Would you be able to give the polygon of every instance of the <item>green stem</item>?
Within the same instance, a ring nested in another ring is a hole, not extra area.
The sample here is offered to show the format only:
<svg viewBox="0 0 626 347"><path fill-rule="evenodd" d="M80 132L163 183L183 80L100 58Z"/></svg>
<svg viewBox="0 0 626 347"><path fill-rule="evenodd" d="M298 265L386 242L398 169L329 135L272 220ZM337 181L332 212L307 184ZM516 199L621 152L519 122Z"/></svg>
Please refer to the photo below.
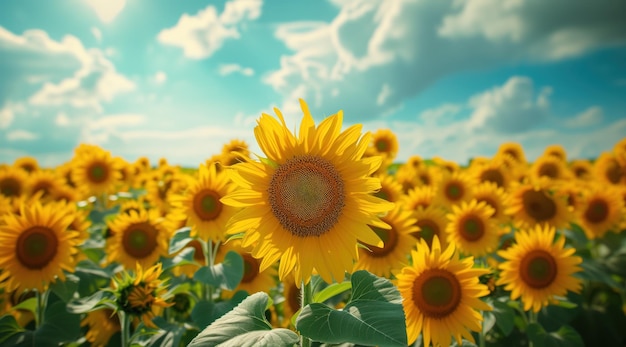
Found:
<svg viewBox="0 0 626 347"><path fill-rule="evenodd" d="M482 322L481 325L481 330L479 334L479 342L478 346L481 347L485 347L485 329L484 325L485 323L484 318ZM484 315L482 311L481 314L484 317Z"/></svg>
<svg viewBox="0 0 626 347"><path fill-rule="evenodd" d="M305 284L303 280L303 282L301 286L301 309L304 309L305 306L311 303L312 303L312 297L313 297L311 284L310 280L309 282ZM311 340L305 336L301 335L301 347L310 347L311 345Z"/></svg>
<svg viewBox="0 0 626 347"><path fill-rule="evenodd" d="M37 313L36 326L37 328L43 325L45 315L44 315L47 302L48 295L48 291L46 289L43 293L38 290L36 290L37 306Z"/></svg>
<svg viewBox="0 0 626 347"><path fill-rule="evenodd" d="M528 325L535 323L537 323L537 313L533 312L532 307L528 312ZM529 347L533 347L534 346L533 342L529 339Z"/></svg>
<svg viewBox="0 0 626 347"><path fill-rule="evenodd" d="M125 312L121 310L119 311L118 312L118 316L120 320L120 326L121 332L120 330L121 340L121 346L124 347L130 346L130 316Z"/></svg>

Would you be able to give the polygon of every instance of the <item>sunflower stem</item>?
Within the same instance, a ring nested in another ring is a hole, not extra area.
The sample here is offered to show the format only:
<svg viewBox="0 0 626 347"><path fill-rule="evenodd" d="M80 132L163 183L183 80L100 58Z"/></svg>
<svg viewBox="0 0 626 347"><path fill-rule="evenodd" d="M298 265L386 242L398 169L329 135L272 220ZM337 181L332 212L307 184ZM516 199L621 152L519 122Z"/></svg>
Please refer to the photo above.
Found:
<svg viewBox="0 0 626 347"><path fill-rule="evenodd" d="M312 292L311 281L307 282L309 283L304 283L304 279L301 286L302 290L301 295L301 309L304 309L305 306L311 303L312 303L312 299L313 295ZM311 340L303 335L301 335L301 346L304 347L310 347L311 345Z"/></svg>
<svg viewBox="0 0 626 347"><path fill-rule="evenodd" d="M43 292L38 291L40 290L36 290L37 306L37 313L36 326L37 328L42 326L44 322L44 319L45 315L44 315L47 302L48 294L48 289Z"/></svg>
<svg viewBox="0 0 626 347"><path fill-rule="evenodd" d="M130 318L128 314L122 310L119 310L118 313L121 325L120 326L121 346L126 347L130 345Z"/></svg>
<svg viewBox="0 0 626 347"><path fill-rule="evenodd" d="M535 323L537 323L537 315L532 309L528 311L528 325ZM529 347L533 347L534 345L532 341L532 340L529 339Z"/></svg>

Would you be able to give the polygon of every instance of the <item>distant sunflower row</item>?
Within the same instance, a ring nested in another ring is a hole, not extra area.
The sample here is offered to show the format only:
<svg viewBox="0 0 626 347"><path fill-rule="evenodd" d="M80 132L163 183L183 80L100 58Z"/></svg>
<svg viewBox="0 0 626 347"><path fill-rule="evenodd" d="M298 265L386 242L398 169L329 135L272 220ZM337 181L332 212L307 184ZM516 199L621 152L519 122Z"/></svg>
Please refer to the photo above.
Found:
<svg viewBox="0 0 626 347"><path fill-rule="evenodd" d="M548 146L538 159L529 163L520 144L503 143L492 157L473 158L466 167L440 158L426 160L415 154L404 163L395 163L399 145L395 134L383 128L364 138L353 128L339 134L341 121L332 120L316 128L311 119L309 138L297 138L273 118L262 118L257 136L276 162L253 161L247 143L234 139L196 168L182 168L162 159L154 166L145 156L131 163L95 145L79 145L70 161L54 168L41 168L34 158L25 157L0 166L0 287L2 291L0 314L12 313L23 327L34 318L13 308L34 293L42 293L84 262L138 273L137 278L120 278L110 284L113 289L124 285L136 288L126 305L148 325L166 310L179 310L181 322L191 320L183 293L165 302L160 278L182 278L191 283L200 267L223 262L228 251L236 251L244 261L243 278L234 290L216 290L220 299L228 299L238 291L271 293L277 298L272 321L276 326L290 327L292 315L300 308L300 286L315 274L328 283L343 280L345 271L365 270L394 281L403 297L409 345L421 335L425 344L450 345L451 337L475 341L470 331L480 331L483 318L480 312L492 309L482 300L500 287L514 300L521 298L524 310L536 312L571 291L579 291L584 282L577 276L582 261L568 245L564 231L577 224L590 241L626 229L626 138L593 160L567 158L566 150L558 145ZM84 315L85 338L96 345L106 345L121 323L101 309ZM170 255L173 235L187 226L191 241ZM285 236L253 233L234 238L230 236L259 226L289 231ZM164 270L153 267L193 249L193 259ZM276 137L290 144L299 161L290 161ZM358 235L358 248L351 237L335 232L335 223ZM344 219L343 210L353 213Z"/></svg>

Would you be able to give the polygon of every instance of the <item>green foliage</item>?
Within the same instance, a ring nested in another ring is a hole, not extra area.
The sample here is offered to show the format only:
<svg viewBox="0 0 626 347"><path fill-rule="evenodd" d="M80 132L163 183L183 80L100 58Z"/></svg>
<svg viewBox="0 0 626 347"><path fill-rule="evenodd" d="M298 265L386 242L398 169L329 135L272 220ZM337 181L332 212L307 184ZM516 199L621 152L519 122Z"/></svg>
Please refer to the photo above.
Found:
<svg viewBox="0 0 626 347"><path fill-rule="evenodd" d="M179 251L185 247L189 242L193 240L190 236L191 229L188 227L183 227L185 228L178 229L172 237L170 241L169 248L169 254L173 254Z"/></svg>
<svg viewBox="0 0 626 347"><path fill-rule="evenodd" d="M215 302L204 300L199 301L194 307L191 313L191 317L194 323L201 329L203 329L225 314L233 309L249 295L244 291L239 291L229 300L225 301Z"/></svg>
<svg viewBox="0 0 626 347"><path fill-rule="evenodd" d="M535 346L550 347L583 347L584 345L580 335L570 325L563 325L560 329L555 332L548 333L542 326L534 322L527 327L527 333L530 340Z"/></svg>
<svg viewBox="0 0 626 347"><path fill-rule="evenodd" d="M232 290L237 287L243 277L244 268L243 259L236 251L229 251L226 255L222 263L211 266L204 266L198 269L194 275L194 280L210 285L216 288L220 288L228 290Z"/></svg>

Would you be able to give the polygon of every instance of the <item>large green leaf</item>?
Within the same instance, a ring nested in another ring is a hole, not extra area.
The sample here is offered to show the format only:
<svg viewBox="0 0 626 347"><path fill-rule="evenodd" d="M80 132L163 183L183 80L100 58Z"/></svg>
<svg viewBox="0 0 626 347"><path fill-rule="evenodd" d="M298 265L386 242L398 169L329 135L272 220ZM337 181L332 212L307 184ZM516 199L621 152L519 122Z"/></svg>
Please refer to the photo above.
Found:
<svg viewBox="0 0 626 347"><path fill-rule="evenodd" d="M563 325L558 331L550 333L546 332L542 326L534 322L527 327L527 333L530 340L535 346L550 347L583 347L584 345L583 340L576 330L568 325Z"/></svg>
<svg viewBox="0 0 626 347"><path fill-rule="evenodd" d="M352 286L352 297L343 310L336 310L321 303L312 303L303 308L296 322L296 328L303 335L315 341L330 343L341 343L348 342L366 345L389 346L407 346L405 318L401 302L402 298L395 286L387 279L376 276L362 269L354 273L351 278Z"/></svg>
<svg viewBox="0 0 626 347"><path fill-rule="evenodd" d="M66 308L68 312L73 313L85 313L94 310L98 306L106 302L110 301L114 301L114 296L111 292L105 291L99 291L88 297L79 298L68 301Z"/></svg>
<svg viewBox="0 0 626 347"><path fill-rule="evenodd" d="M265 317L265 311L268 306L269 296L263 292L258 292L246 298L234 309L218 319L207 327L192 340L188 347L207 346L241 346L247 343L246 346L291 346L296 343L299 339L298 335L291 331L283 329L277 329L277 332L272 331L272 327ZM241 336L254 331L259 331L253 335ZM254 341L246 340L254 336ZM270 344L263 344L266 339Z"/></svg>
<svg viewBox="0 0 626 347"><path fill-rule="evenodd" d="M352 284L351 282L343 282L341 283L334 283L330 285L322 290L316 293L313 299L313 303L314 302L322 303L331 298L335 296L343 293L351 288Z"/></svg>
<svg viewBox="0 0 626 347"><path fill-rule="evenodd" d="M228 290L233 290L240 282L243 277L244 268L243 259L236 251L229 251L226 255L222 263L217 264L211 267L209 266L204 266L198 269L194 275L194 279L202 283Z"/></svg>
<svg viewBox="0 0 626 347"><path fill-rule="evenodd" d="M15 334L21 333L24 329L20 327L14 317L9 314L7 314L0 317L0 344Z"/></svg>
<svg viewBox="0 0 626 347"><path fill-rule="evenodd" d="M47 346L60 345L77 340L80 336L80 316L69 312L66 308L65 302L51 293L44 314L44 322L35 332L34 341L36 346Z"/></svg>
<svg viewBox="0 0 626 347"><path fill-rule="evenodd" d="M217 303L204 300L198 302L193 308L191 313L191 317L194 323L201 329L203 329L214 321L233 309L247 297L248 295L246 291L238 291L230 300L217 302Z"/></svg>
<svg viewBox="0 0 626 347"><path fill-rule="evenodd" d="M173 254L179 251L185 247L189 242L193 240L190 236L191 229L188 227L183 227L185 228L178 229L172 237L170 241L169 248L169 254Z"/></svg>
<svg viewBox="0 0 626 347"><path fill-rule="evenodd" d="M509 335L514 328L515 312L511 306L506 303L499 300L494 300L489 302L493 308L492 312L484 312L484 315L493 315L495 319L495 324L501 331L505 336Z"/></svg>
<svg viewBox="0 0 626 347"><path fill-rule="evenodd" d="M77 291L80 278L78 276L71 274L67 274L64 281L56 281L50 285L50 290L56 294L60 298L65 302L67 302L72 299Z"/></svg>

